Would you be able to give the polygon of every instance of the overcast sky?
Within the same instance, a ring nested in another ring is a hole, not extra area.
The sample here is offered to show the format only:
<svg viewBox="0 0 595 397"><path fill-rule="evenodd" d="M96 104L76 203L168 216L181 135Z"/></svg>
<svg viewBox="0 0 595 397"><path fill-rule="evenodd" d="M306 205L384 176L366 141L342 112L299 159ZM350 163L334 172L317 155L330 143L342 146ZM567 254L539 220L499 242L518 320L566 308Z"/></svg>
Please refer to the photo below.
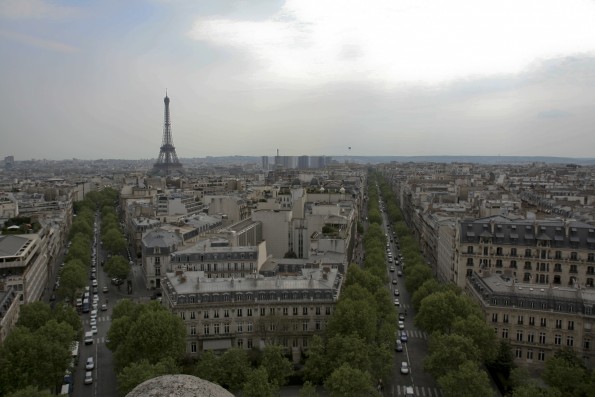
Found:
<svg viewBox="0 0 595 397"><path fill-rule="evenodd" d="M99 158L142 159L157 158L162 138L165 89L170 97L173 141L179 157L242 155L305 155L506 155L595 157L595 0L332 0L0 0L0 157L14 155L16 160L34 159Z"/></svg>

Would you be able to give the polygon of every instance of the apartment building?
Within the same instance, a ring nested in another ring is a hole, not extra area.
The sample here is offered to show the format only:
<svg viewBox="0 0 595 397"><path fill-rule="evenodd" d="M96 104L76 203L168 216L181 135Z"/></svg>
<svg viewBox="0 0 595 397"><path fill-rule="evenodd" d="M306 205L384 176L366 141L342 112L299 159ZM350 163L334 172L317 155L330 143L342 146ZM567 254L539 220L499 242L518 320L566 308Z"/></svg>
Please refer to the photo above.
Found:
<svg viewBox="0 0 595 397"><path fill-rule="evenodd" d="M513 277L508 277L498 274L490 274L489 270L483 277L474 272L467 280L466 291L480 303L487 323L492 324L498 337L507 340L510 344L517 364L538 369L544 368L545 360L562 347L567 347L574 350L588 368L593 368L595 355L594 351L595 333L593 329L595 322L595 289L570 287L517 282Z"/></svg>
<svg viewBox="0 0 595 397"><path fill-rule="evenodd" d="M593 288L595 277L595 226L580 222L556 219L550 220L513 219L501 216L460 221L455 256L457 273L454 278L457 285L464 287L466 278L474 272L480 274L485 270L529 284Z"/></svg>
<svg viewBox="0 0 595 397"><path fill-rule="evenodd" d="M18 320L20 309L20 295L16 290L14 286L7 286L2 282L0 282L0 346L14 327Z"/></svg>
<svg viewBox="0 0 595 397"><path fill-rule="evenodd" d="M48 282L48 260L46 252L47 247L43 246L40 236L36 234L27 234L25 235L6 235L0 236L0 283L7 287L12 286L19 295L22 303L29 303L40 299Z"/></svg>
<svg viewBox="0 0 595 397"><path fill-rule="evenodd" d="M208 278L204 271L178 271L174 273L167 273L163 279L163 303L167 308L184 321L187 331L187 354L196 355L208 350L224 350L233 347L248 349L256 348L261 349L268 344L277 344L285 347L296 363L300 360L304 351L308 349L312 337L323 332L329 319L333 312L342 287L342 277L335 268L323 267L315 269L304 269L299 276L279 277L266 277L256 274L238 278Z"/></svg>

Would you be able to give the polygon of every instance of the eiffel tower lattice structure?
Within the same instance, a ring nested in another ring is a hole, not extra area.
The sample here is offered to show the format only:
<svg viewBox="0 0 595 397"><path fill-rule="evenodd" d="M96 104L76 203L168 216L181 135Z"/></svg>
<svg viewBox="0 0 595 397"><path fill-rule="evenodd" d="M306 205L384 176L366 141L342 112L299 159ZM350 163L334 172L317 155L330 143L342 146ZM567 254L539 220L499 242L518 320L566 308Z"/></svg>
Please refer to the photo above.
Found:
<svg viewBox="0 0 595 397"><path fill-rule="evenodd" d="M151 174L155 175L168 176L178 174L183 174L183 169L182 165L179 161L173 143L171 128L169 105L170 100L166 93L164 100L165 107L164 114L164 122L162 143L157 161L154 165Z"/></svg>

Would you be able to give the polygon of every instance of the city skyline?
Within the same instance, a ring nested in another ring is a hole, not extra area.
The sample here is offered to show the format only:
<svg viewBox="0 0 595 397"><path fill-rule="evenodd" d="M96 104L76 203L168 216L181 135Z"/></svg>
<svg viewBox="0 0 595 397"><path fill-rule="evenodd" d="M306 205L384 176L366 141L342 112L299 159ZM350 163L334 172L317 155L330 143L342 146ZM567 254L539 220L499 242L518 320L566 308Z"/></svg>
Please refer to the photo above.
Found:
<svg viewBox="0 0 595 397"><path fill-rule="evenodd" d="M241 155L274 157L278 148L281 155L374 156L544 156L594 158L595 84L595 2L589 0L524 2L427 1L423 5L411 0L379 1L373 8L356 1L275 0L256 2L227 0L144 0L135 2L47 0L6 0L0 4L0 55L4 61L0 84L5 89L0 104L0 159L12 154L16 159L156 159L162 139L163 101L166 89L171 100L172 141L180 158Z"/></svg>

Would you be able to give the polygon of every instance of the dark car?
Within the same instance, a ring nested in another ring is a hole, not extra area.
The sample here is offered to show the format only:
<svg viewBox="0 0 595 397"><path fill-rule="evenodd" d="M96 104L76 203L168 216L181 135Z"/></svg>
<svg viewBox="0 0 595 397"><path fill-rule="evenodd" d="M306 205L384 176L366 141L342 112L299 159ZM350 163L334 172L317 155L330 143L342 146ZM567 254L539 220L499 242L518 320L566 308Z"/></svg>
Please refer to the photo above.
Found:
<svg viewBox="0 0 595 397"><path fill-rule="evenodd" d="M400 338L401 342L405 342L404 343L408 341L408 337L407 332L403 330L403 331L400 332Z"/></svg>
<svg viewBox="0 0 595 397"><path fill-rule="evenodd" d="M399 313L399 320L404 321L405 319L405 314L403 313Z"/></svg>

